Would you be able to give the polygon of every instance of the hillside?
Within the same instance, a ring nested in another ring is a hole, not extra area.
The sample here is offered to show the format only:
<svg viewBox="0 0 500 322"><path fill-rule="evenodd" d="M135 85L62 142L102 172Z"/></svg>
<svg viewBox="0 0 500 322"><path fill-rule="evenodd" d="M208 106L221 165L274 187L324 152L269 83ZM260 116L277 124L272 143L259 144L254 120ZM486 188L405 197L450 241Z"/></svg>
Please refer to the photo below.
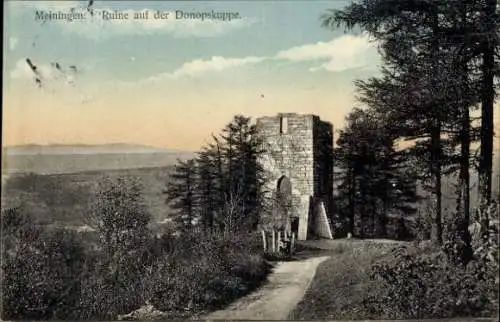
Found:
<svg viewBox="0 0 500 322"><path fill-rule="evenodd" d="M42 175L36 174L12 174L2 185L2 192L1 201L2 209L21 206L28 213L33 216L37 223L76 226L88 224L88 214L90 210L90 206L94 200L96 183L104 177L116 178L128 176L137 178L142 186L144 201L152 217L152 222L164 222L172 210L167 206L164 192L169 180L172 167L159 167L155 168L130 169L118 170L92 171L78 173Z"/></svg>
<svg viewBox="0 0 500 322"><path fill-rule="evenodd" d="M117 170L126 169L170 166L176 163L177 159L184 160L194 157L195 152L169 149L164 149L146 146L125 144L92 145L28 145L5 147L2 152L2 176L17 173L57 174L90 171Z"/></svg>

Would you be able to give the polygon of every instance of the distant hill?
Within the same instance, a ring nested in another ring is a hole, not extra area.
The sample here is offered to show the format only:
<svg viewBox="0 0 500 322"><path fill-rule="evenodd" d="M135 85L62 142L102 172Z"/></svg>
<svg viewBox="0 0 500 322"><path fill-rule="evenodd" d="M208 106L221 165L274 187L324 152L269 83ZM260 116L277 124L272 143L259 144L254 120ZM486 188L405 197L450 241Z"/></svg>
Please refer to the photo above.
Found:
<svg viewBox="0 0 500 322"><path fill-rule="evenodd" d="M170 149L165 149L140 145L118 143L116 144L92 145L75 144L69 145L56 144L46 145L24 145L5 147L2 152L2 180L7 175L14 173L24 173L51 174L72 173L90 171L115 170L171 166L179 160L186 160L195 156L195 152Z"/></svg>
<svg viewBox="0 0 500 322"><path fill-rule="evenodd" d="M159 148L143 145L120 143L113 143L111 144L92 145L82 144L56 144L42 145L34 144L10 146L3 148L3 153L9 155L23 155L44 154L48 154L52 155L57 154L104 154L127 153L181 153L190 152L180 150Z"/></svg>

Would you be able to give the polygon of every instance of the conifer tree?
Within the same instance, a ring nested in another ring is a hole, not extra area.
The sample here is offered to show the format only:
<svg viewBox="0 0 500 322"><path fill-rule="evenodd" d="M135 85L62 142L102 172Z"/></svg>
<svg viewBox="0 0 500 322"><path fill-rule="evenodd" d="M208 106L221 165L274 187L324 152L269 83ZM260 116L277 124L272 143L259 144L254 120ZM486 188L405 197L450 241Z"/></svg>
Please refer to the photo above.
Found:
<svg viewBox="0 0 500 322"><path fill-rule="evenodd" d="M440 0L411 0L407 1L385 0L360 0L341 10L333 11L324 16L324 25L330 27L346 26L348 30L358 26L379 41L384 67L382 76L358 84L361 100L393 117L393 124L397 125L400 138L419 139L412 149L416 156L427 165L422 177L430 178L435 202L434 240L439 243L442 239L441 206L441 176L450 170L458 169L453 166L459 162L460 194L459 211L464 218L464 224L468 223L470 142L474 137L470 124L470 109L482 100L482 111L480 172L482 197L486 200L491 193L491 174L491 155L492 125L493 79L496 63L493 58L498 42L498 17L495 0L450 1ZM462 148L458 156L453 150L458 144Z"/></svg>
<svg viewBox="0 0 500 322"><path fill-rule="evenodd" d="M176 212L174 215L174 221L181 225L182 229L190 230L199 218L198 214L197 199L198 196L197 191L197 170L195 160L190 160L186 161L179 161L175 168L174 173L171 174L169 183L166 191L167 195L167 201Z"/></svg>
<svg viewBox="0 0 500 322"><path fill-rule="evenodd" d="M337 165L344 170L338 189L340 193L337 197L337 203L341 197L347 199L349 223L351 223L350 232L354 232L354 222L356 214L360 214L360 237L367 236L375 237L386 236L386 227L389 212L402 212L406 214L414 212L413 205L417 199L416 188L416 177L405 162L404 154L395 150L394 139L386 128L380 115L372 110L355 109L348 115L346 127L340 133L335 154Z"/></svg>
<svg viewBox="0 0 500 322"><path fill-rule="evenodd" d="M264 172L258 160L259 155L263 153L262 146L262 141L255 126L250 118L238 115L234 117L232 121L223 128L220 135L212 135L213 141L203 148L195 160L184 162L178 164L167 189L168 201L177 211L176 217L182 222L184 228L191 229L193 220L200 220L206 233L215 231L230 232L255 229L259 221L259 217L263 206L263 197L262 188L264 184Z"/></svg>

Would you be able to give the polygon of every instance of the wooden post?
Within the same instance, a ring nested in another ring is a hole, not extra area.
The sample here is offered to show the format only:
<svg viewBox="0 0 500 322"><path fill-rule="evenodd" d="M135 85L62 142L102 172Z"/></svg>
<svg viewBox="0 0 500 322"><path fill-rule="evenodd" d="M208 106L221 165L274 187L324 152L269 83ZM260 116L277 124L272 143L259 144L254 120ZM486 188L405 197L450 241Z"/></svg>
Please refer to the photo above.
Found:
<svg viewBox="0 0 500 322"><path fill-rule="evenodd" d="M276 246L275 239L275 231L273 228L272 233L272 247L271 251L274 253L276 251L275 246Z"/></svg>
<svg viewBox="0 0 500 322"><path fill-rule="evenodd" d="M281 235L281 231L278 231L277 234L277 251L280 252Z"/></svg>
<svg viewBox="0 0 500 322"><path fill-rule="evenodd" d="M266 238L265 231L263 230L261 230L262 239L263 243L263 249L265 253L267 249L266 241Z"/></svg>
<svg viewBox="0 0 500 322"><path fill-rule="evenodd" d="M295 234L293 231L291 235L290 248L290 255L293 255L294 251L294 244L295 238Z"/></svg>

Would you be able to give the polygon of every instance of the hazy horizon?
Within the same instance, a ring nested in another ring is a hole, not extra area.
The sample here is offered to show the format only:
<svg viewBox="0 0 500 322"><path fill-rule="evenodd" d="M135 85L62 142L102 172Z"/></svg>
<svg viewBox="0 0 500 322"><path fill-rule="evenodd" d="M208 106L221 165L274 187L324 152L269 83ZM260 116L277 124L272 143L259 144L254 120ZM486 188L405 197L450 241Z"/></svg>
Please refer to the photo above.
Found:
<svg viewBox="0 0 500 322"><path fill-rule="evenodd" d="M48 142L50 143L40 143L30 142L32 143L14 144L10 145L6 145L2 144L2 148L24 147L31 146L40 146L44 147L53 146L96 146L94 147L101 146L124 145L128 146L132 146L152 148L167 150L192 151L191 150L181 149L177 149L166 147L157 146L139 143L129 142L113 142L99 143L95 144L78 142L68 143Z"/></svg>
<svg viewBox="0 0 500 322"><path fill-rule="evenodd" d="M330 9L343 8L347 1L311 1L222 2L94 1L95 10L115 10L133 13L159 10L172 12L176 10L194 11L213 10L239 13L241 19L224 22L189 20L145 20L105 21L94 18L84 21L38 21L34 18L37 10L53 11L87 7L88 1L4 1L3 137L2 146L30 144L105 144L116 142L164 148L197 151L238 113L253 118L281 113L314 114L333 124L335 130L342 128L347 114L356 106L354 80L378 76L380 58L375 44L364 34L357 32L345 33L343 29L331 30L321 27L320 16ZM34 64L41 77L42 88L37 87L29 64ZM495 117L499 114L500 105L496 104ZM500 141L496 139L495 148L500 147Z"/></svg>

